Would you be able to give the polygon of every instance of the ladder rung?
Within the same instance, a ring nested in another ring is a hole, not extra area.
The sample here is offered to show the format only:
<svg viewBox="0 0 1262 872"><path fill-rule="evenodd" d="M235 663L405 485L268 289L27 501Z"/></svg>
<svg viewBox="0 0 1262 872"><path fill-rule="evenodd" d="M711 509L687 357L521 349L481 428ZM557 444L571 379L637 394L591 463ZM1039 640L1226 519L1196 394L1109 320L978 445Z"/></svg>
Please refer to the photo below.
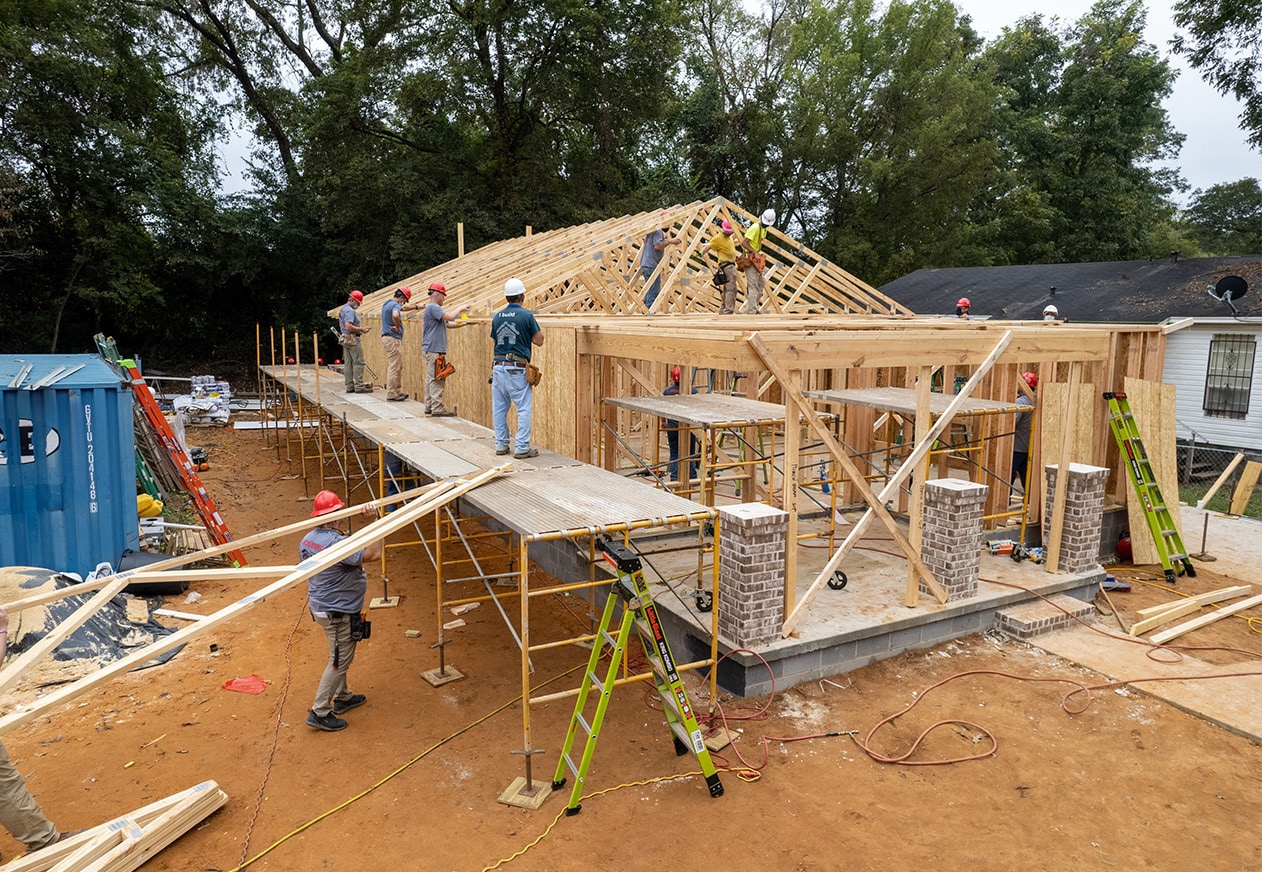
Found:
<svg viewBox="0 0 1262 872"><path fill-rule="evenodd" d="M585 734L590 737L591 733L591 728L584 718L581 712L575 714L575 721L582 727Z"/></svg>
<svg viewBox="0 0 1262 872"><path fill-rule="evenodd" d="M569 771L577 778L578 772L578 767L576 766L568 753L561 756L562 757Z"/></svg>
<svg viewBox="0 0 1262 872"><path fill-rule="evenodd" d="M1188 559L1188 555L1181 553L1169 554L1169 560L1172 562L1176 561L1180 561Z"/></svg>
<svg viewBox="0 0 1262 872"><path fill-rule="evenodd" d="M602 695L605 691L605 685L595 673L591 671L588 671L587 676L589 682L595 685Z"/></svg>
<svg viewBox="0 0 1262 872"><path fill-rule="evenodd" d="M669 724L673 732L686 747L690 750L692 749L692 737L682 722L674 722Z"/></svg>
<svg viewBox="0 0 1262 872"><path fill-rule="evenodd" d="M617 639L606 630L602 629L600 632L604 642L614 649L617 649Z"/></svg>
<svg viewBox="0 0 1262 872"><path fill-rule="evenodd" d="M1160 531L1162 536L1167 537L1178 535L1177 529L1164 529Z"/></svg>

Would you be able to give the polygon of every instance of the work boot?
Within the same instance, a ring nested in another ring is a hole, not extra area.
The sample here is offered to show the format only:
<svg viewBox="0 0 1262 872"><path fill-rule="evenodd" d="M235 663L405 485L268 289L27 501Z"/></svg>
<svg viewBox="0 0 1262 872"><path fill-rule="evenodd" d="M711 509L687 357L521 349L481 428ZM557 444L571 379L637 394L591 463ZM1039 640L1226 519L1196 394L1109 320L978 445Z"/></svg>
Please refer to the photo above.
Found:
<svg viewBox="0 0 1262 872"><path fill-rule="evenodd" d="M344 700L334 700L333 705L333 714L340 715L350 710L366 703L366 696L362 694L354 694Z"/></svg>
<svg viewBox="0 0 1262 872"><path fill-rule="evenodd" d="M513 453L514 458L521 459L533 458L539 455L538 449L534 447L530 447L525 451Z"/></svg>
<svg viewBox="0 0 1262 872"><path fill-rule="evenodd" d="M348 725L347 721L338 717L332 712L322 716L316 714L314 710L310 710L306 719L306 725L322 730L332 732L339 731L345 729Z"/></svg>
<svg viewBox="0 0 1262 872"><path fill-rule="evenodd" d="M433 417L451 417L456 415L456 413L452 411L444 410L428 413Z"/></svg>
<svg viewBox="0 0 1262 872"><path fill-rule="evenodd" d="M509 454L509 448L506 446L502 447L496 447L495 452L496 456L503 456Z"/></svg>
<svg viewBox="0 0 1262 872"><path fill-rule="evenodd" d="M403 401L408 399L409 395L405 393L396 396L388 397L387 398L388 401Z"/></svg>

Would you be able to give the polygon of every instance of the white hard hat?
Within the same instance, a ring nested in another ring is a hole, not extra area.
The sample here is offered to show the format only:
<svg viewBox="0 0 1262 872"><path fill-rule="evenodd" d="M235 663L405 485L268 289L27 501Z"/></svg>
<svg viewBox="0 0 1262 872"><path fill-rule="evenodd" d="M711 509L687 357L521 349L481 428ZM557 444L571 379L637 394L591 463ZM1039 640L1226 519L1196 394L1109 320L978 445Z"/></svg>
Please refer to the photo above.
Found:
<svg viewBox="0 0 1262 872"><path fill-rule="evenodd" d="M768 208L761 214L761 223L765 226L773 226L777 217L776 213L774 209Z"/></svg>
<svg viewBox="0 0 1262 872"><path fill-rule="evenodd" d="M1058 310L1056 306L1051 304L1049 304L1044 308L1043 313L1044 315L1049 314L1058 315Z"/></svg>
<svg viewBox="0 0 1262 872"><path fill-rule="evenodd" d="M524 284L520 279L513 277L505 282L504 291L505 297L512 297L526 294L526 289Z"/></svg>

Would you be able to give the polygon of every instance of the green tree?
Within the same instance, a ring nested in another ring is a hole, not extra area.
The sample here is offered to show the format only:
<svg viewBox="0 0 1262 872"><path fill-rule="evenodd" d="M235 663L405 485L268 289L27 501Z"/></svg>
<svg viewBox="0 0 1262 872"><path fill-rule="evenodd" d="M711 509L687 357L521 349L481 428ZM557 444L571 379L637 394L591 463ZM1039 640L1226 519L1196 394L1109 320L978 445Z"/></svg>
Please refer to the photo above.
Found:
<svg viewBox="0 0 1262 872"><path fill-rule="evenodd" d="M1101 0L1071 28L1059 35L1034 16L1005 31L986 53L1007 96L995 127L1006 156L978 212L996 220L994 238L1012 262L1101 261L1146 256L1151 231L1172 216L1169 194L1186 186L1175 171L1152 168L1152 162L1177 155L1183 139L1171 126L1161 101L1169 95L1175 74L1154 47L1141 41L1145 20L1141 4L1132 0Z"/></svg>
<svg viewBox="0 0 1262 872"><path fill-rule="evenodd" d="M853 0L834 6L814 2L794 32L791 50L786 59L787 165L799 168L785 198L798 205L807 240L823 253L869 281L879 283L923 266L962 264L974 259L969 209L983 185L997 152L988 132L997 95L990 76L976 64L981 41L951 3L928 0L892 3L881 15L869 0Z"/></svg>
<svg viewBox="0 0 1262 872"><path fill-rule="evenodd" d="M1240 117L1243 129L1249 133L1249 140L1255 147L1262 148L1262 38L1262 5L1255 0L1176 0L1173 7L1175 24L1189 30L1188 35L1177 34L1172 43L1175 51L1186 56L1192 64L1219 93L1233 95L1245 105Z"/></svg>
<svg viewBox="0 0 1262 872"><path fill-rule="evenodd" d="M211 117L193 114L163 73L163 58L146 36L153 26L152 17L108 0L3 0L0 5L0 101L0 178L5 179L0 220L0 268L4 274L3 344L7 348L51 351L92 348L91 335L99 329L138 336L155 318L160 324L165 298L153 277L170 253L163 241L211 189L211 165L205 150Z"/></svg>
<svg viewBox="0 0 1262 872"><path fill-rule="evenodd" d="M1207 253L1218 256L1262 254L1262 188L1256 178L1246 178L1236 182L1216 185L1205 190L1197 189L1182 217L1185 227Z"/></svg>

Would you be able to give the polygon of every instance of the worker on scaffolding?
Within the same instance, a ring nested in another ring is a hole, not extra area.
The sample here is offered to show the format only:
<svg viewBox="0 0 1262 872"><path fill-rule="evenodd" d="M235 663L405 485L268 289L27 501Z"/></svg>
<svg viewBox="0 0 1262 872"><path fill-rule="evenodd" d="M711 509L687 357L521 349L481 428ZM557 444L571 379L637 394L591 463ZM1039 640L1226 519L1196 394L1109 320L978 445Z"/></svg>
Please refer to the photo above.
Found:
<svg viewBox="0 0 1262 872"><path fill-rule="evenodd" d="M366 702L366 695L352 693L348 686L347 673L354 658L357 642L366 637L362 615L367 586L364 563L380 559L383 544L378 540L346 556L339 562L313 575L308 582L308 605L314 621L322 627L328 640L330 655L305 724L317 729L330 732L344 730L348 724L340 715ZM299 550L300 560L305 561L348 538L340 518L325 523L308 532L301 542ZM313 503L312 518L327 515L346 507L334 492L325 490L317 494ZM367 504L361 511L365 518L377 519L376 509Z"/></svg>
<svg viewBox="0 0 1262 872"><path fill-rule="evenodd" d="M339 310L339 343L343 348L344 363L343 368L345 393L373 393L373 387L364 380L364 356L361 337L370 330L363 326L357 311L364 298L363 292L354 289L349 293L347 302Z"/></svg>
<svg viewBox="0 0 1262 872"><path fill-rule="evenodd" d="M680 439L680 424L677 420L667 418L662 420L667 439L669 459L669 475L671 481L679 481ZM663 392L663 396L675 396L680 394L681 370L679 366L674 366L671 372L671 381ZM696 477L696 463L694 459L699 453L699 444L695 436L690 436L689 470L687 479L691 480Z"/></svg>
<svg viewBox="0 0 1262 872"><path fill-rule="evenodd" d="M1026 411L1019 411L1016 415L1011 471L1009 481L1017 483L1012 490L1014 500L1024 493L1029 462L1032 417L1035 401L1020 391L1015 404ZM1038 386L1038 376L1031 372L1024 372L1022 377L1032 393Z"/></svg>

